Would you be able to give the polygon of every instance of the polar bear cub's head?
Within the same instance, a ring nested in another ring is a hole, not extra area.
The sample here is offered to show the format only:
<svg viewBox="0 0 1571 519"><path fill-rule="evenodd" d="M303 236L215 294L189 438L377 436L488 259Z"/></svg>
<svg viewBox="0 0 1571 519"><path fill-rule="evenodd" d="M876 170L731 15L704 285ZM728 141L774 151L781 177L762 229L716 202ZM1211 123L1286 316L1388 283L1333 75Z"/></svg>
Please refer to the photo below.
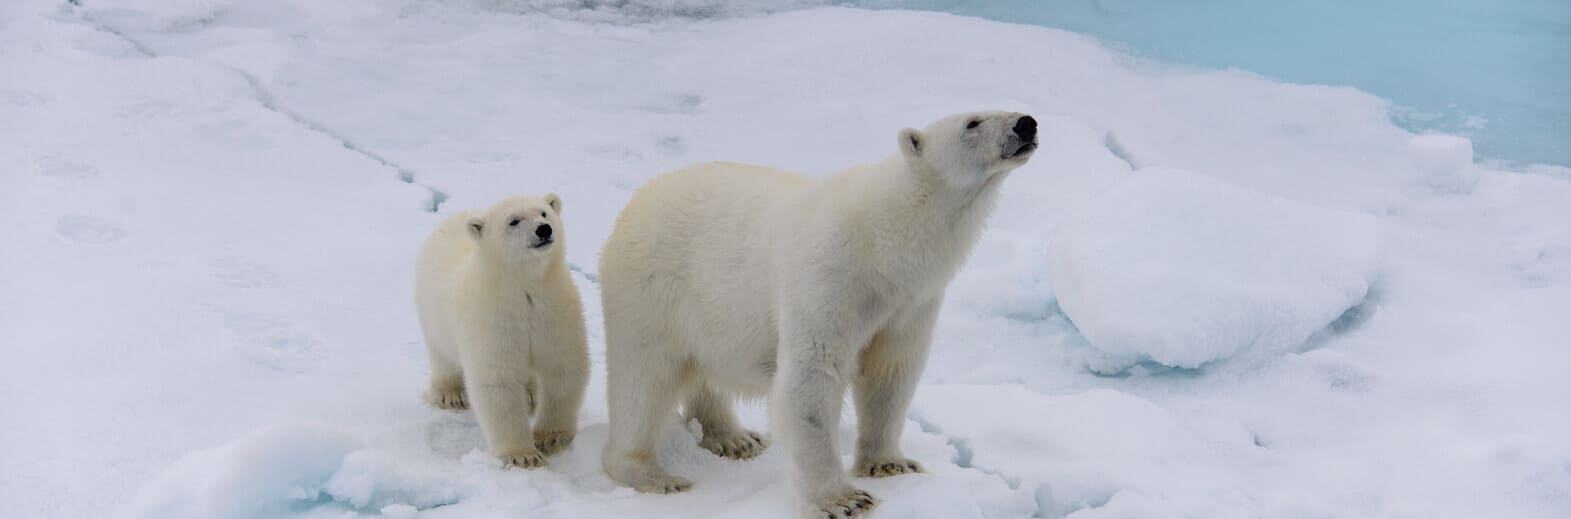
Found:
<svg viewBox="0 0 1571 519"><path fill-rule="evenodd" d="M940 174L955 185L972 185L1023 165L1037 147L1037 121L1032 117L1021 113L998 111L986 111L953 115L939 120L920 131L908 128L899 133L899 146L909 165L916 170Z"/></svg>
<svg viewBox="0 0 1571 519"><path fill-rule="evenodd" d="M562 229L560 221L561 198L554 194L548 194L542 197L514 197L499 202L484 212L469 219L467 225L469 235L476 240L480 247L500 257L524 259L546 255L561 247Z"/></svg>

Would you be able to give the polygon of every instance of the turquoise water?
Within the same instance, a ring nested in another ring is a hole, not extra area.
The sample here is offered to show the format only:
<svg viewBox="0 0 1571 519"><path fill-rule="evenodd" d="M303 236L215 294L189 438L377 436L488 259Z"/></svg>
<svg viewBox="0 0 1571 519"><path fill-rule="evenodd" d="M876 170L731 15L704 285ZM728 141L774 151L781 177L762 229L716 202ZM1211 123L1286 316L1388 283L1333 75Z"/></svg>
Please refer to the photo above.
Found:
<svg viewBox="0 0 1571 519"><path fill-rule="evenodd" d="M1393 121L1408 130L1453 133L1472 138L1478 157L1512 163L1545 163L1571 166L1571 0L1186 0L889 0L864 4L930 10L1066 29L1114 42L1134 55L1196 66L1242 69L1291 82L1351 86L1393 101Z"/></svg>

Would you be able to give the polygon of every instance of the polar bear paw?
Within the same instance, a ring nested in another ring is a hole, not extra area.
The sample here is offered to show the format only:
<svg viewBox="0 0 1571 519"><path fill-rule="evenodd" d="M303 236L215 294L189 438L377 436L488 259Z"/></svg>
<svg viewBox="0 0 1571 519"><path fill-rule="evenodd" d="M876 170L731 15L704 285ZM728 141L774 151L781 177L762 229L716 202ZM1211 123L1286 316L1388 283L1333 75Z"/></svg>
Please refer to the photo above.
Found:
<svg viewBox="0 0 1571 519"><path fill-rule="evenodd" d="M544 467L546 464L545 456L538 449L527 449L523 450L514 450L502 454L498 457L503 461L503 468L512 468L516 467L520 468L529 469Z"/></svg>
<svg viewBox="0 0 1571 519"><path fill-rule="evenodd" d="M534 441L536 449L545 455L552 455L570 446L573 441L576 433L572 431L559 431L555 432L534 432Z"/></svg>
<svg viewBox="0 0 1571 519"><path fill-rule="evenodd" d="M459 386L455 387L432 388L425 395L427 402L435 408L447 410L462 410L468 408L467 396L464 387Z"/></svg>
<svg viewBox="0 0 1571 519"><path fill-rule="evenodd" d="M841 497L817 504L815 509L811 510L803 517L815 519L849 519L859 517L875 508L880 501L865 491L854 488Z"/></svg>
<svg viewBox="0 0 1571 519"><path fill-rule="evenodd" d="M903 459L885 460L861 463L851 472L856 476L873 478L894 476L904 474L912 474L925 472L922 466L914 460L901 458Z"/></svg>
<svg viewBox="0 0 1571 519"><path fill-rule="evenodd" d="M718 434L706 434L698 444L703 448L719 456L730 459L743 460L750 459L762 453L769 444L767 439L755 432L743 430L739 432Z"/></svg>
<svg viewBox="0 0 1571 519"><path fill-rule="evenodd" d="M683 492L691 488L692 484L690 480L680 477L667 474L649 474L632 485L638 492L656 494L670 494Z"/></svg>
<svg viewBox="0 0 1571 519"><path fill-rule="evenodd" d="M661 494L668 494L686 491L693 485L691 481L668 473L652 462L649 455L606 454L603 458L603 468L607 476L642 493Z"/></svg>

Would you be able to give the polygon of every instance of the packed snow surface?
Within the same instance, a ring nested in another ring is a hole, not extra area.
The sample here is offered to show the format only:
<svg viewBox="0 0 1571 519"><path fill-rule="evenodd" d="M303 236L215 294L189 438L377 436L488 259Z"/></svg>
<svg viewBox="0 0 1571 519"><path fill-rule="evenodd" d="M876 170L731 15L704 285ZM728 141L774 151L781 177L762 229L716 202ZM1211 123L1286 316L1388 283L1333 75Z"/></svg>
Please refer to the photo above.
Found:
<svg viewBox="0 0 1571 519"><path fill-rule="evenodd" d="M1571 378L1571 223L1571 169L1539 165L1512 172L1475 164L1466 138L1412 134L1391 124L1386 101L1348 88L1285 84L1237 71L1196 70L1133 59L1074 33L932 13L807 7L792 2L439 0L125 0L12 0L0 10L0 395L0 500L14 517L787 517L782 455L776 449L746 463L720 459L696 446L694 425L671 421L661 462L696 485L683 495L645 496L610 482L597 468L607 426L595 257L623 203L649 177L690 162L733 159L820 174L894 154L896 132L960 110L1009 109L1037 115L1043 148L1007 181L988 230L951 286L902 445L929 473L855 482L884 500L872 517L1493 517L1571 517ZM561 194L569 258L584 298L595 368L576 443L540 471L504 470L486 453L472 414L434 411L419 400L428 370L412 303L413 258L420 241L447 214L516 194ZM740 407L743 423L767 430L762 402ZM839 439L851 446L855 421L846 418Z"/></svg>

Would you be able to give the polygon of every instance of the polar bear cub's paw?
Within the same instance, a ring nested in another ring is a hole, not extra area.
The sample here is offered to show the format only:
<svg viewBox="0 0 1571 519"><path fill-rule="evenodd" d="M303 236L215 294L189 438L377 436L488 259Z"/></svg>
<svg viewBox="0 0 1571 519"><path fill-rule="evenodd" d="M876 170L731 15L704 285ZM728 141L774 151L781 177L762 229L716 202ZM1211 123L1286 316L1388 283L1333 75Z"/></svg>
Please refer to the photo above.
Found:
<svg viewBox="0 0 1571 519"><path fill-rule="evenodd" d="M633 486L639 492L655 494L670 494L683 492L691 488L692 482L685 478L667 474L650 473L639 479Z"/></svg>
<svg viewBox="0 0 1571 519"><path fill-rule="evenodd" d="M498 456L503 462L503 468L517 468L532 469L546 466L545 456L538 449L532 448L526 449L516 449L504 453Z"/></svg>
<svg viewBox="0 0 1571 519"><path fill-rule="evenodd" d="M561 431L549 432L535 431L534 438L535 447L544 455L552 455L570 446L574 439L575 435L575 431Z"/></svg>
<svg viewBox="0 0 1571 519"><path fill-rule="evenodd" d="M904 474L912 474L925 472L922 466L914 460L903 458L895 459L881 460L859 463L851 473L858 477L868 477L873 478L894 476Z"/></svg>
<svg viewBox="0 0 1571 519"><path fill-rule="evenodd" d="M721 457L740 460L752 459L762 453L769 444L767 439L752 431L742 430L738 432L710 434L706 432L698 444L703 448Z"/></svg>
<svg viewBox="0 0 1571 519"><path fill-rule="evenodd" d="M446 410L463 410L469 407L465 387L461 385L443 385L439 387L434 385L424 395L427 402L435 408Z"/></svg>

